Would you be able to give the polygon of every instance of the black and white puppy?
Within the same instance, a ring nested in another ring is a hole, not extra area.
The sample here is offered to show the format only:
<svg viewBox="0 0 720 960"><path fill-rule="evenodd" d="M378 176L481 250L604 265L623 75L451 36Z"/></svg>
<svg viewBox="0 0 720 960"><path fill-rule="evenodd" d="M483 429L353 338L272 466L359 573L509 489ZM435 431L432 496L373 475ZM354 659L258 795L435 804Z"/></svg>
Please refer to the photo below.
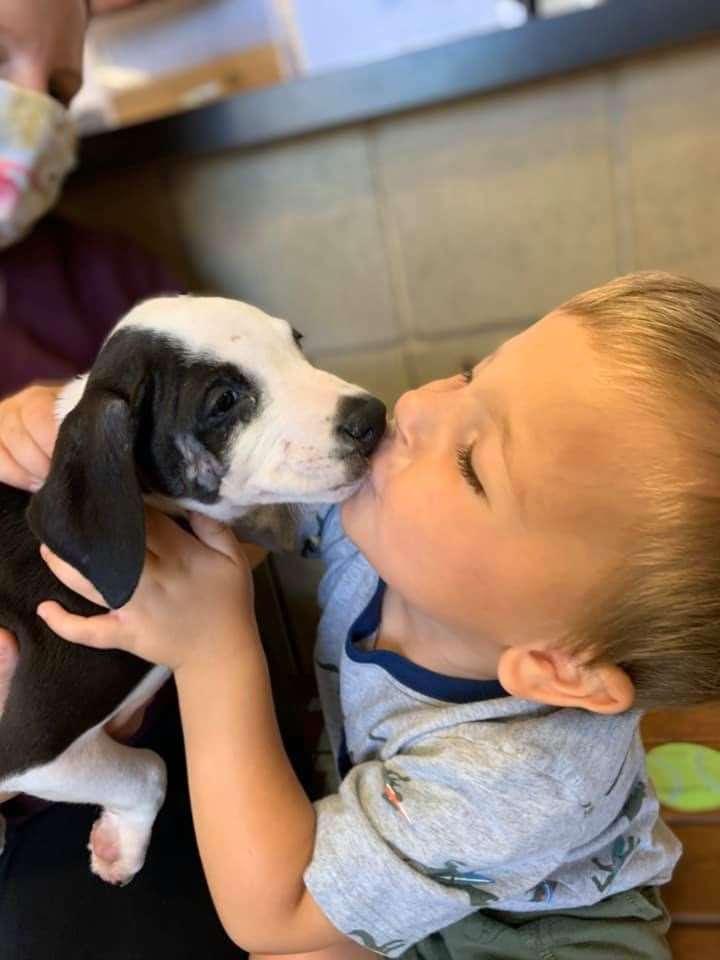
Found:
<svg viewBox="0 0 720 960"><path fill-rule="evenodd" d="M92 614L100 610L63 587L39 559L38 540L86 574L113 609L127 602L137 586L145 555L144 503L148 500L172 512L190 508L225 521L236 521L257 505L344 500L363 479L368 457L384 433L385 408L378 399L307 362L300 348L298 335L288 324L246 304L224 299L183 296L152 299L131 310L108 337L90 373L67 385L58 402L60 430L47 482L33 497L0 483L0 625L17 635L20 657L0 722L0 793L22 792L50 800L97 804L103 808L90 839L91 869L108 882L126 883L142 866L153 823L166 791L164 763L156 754L115 743L102 728L111 717L144 701L164 682L169 672L121 651L98 651L62 641L34 613L40 600L54 599L73 612ZM120 856L108 863L92 846L98 830L115 841Z"/></svg>

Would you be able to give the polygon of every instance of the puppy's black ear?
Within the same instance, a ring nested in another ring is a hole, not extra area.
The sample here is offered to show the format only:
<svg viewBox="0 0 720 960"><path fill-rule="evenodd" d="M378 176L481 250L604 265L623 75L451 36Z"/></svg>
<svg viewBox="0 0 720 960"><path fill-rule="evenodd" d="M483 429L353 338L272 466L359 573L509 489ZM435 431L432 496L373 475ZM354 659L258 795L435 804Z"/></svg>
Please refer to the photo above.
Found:
<svg viewBox="0 0 720 960"><path fill-rule="evenodd" d="M65 418L60 428L48 477L42 489L31 498L27 516L32 533L59 556L83 573L99 591L111 608L120 607L130 599L139 581L145 559L145 530L144 507L134 459L136 420L127 399L89 382L81 401Z"/></svg>

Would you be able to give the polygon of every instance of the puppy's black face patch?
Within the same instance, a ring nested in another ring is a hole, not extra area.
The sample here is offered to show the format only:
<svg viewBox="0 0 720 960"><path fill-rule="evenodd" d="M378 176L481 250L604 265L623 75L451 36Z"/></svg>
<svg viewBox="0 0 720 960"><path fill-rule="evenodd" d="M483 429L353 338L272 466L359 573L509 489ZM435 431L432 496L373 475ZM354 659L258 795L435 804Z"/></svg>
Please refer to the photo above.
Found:
<svg viewBox="0 0 720 960"><path fill-rule="evenodd" d="M108 341L92 370L88 383L124 395L137 419L134 457L141 483L147 492L154 492L176 499L191 499L207 504L217 502L221 481L228 469L227 454L231 439L239 427L253 421L262 407L262 392L258 383L235 365L189 355L178 340L154 332L130 328L120 330Z"/></svg>

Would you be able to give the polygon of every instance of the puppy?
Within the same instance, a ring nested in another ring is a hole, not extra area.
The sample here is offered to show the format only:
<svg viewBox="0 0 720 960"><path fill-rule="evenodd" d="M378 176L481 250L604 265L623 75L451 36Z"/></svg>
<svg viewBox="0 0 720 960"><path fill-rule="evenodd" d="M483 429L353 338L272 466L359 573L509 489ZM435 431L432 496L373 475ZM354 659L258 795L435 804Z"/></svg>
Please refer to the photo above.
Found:
<svg viewBox="0 0 720 960"><path fill-rule="evenodd" d="M20 657L0 722L0 792L22 792L50 800L98 804L102 809L90 836L91 869L106 882L125 883L141 868L155 817L165 795L165 767L158 755L116 743L102 729L111 717L145 701L167 679L168 671L120 651L99 651L70 644L57 637L34 613L40 600L54 599L73 612L91 615L102 611L64 588L39 558L38 541L44 542L92 581L112 609L126 604L137 586L145 556L144 503L149 501L169 512L198 511L229 523L245 516L256 506L254 529L277 515L271 505L342 500L360 484L370 455L385 430L385 407L364 391L310 365L300 349L300 335L286 323L246 304L224 299L181 296L149 300L134 308L107 338L90 373L68 384L59 398L60 429L47 481L34 497L0 483L0 625L16 634ZM118 853L110 861L101 855L111 846ZM282 531L266 530L277 543Z"/></svg>

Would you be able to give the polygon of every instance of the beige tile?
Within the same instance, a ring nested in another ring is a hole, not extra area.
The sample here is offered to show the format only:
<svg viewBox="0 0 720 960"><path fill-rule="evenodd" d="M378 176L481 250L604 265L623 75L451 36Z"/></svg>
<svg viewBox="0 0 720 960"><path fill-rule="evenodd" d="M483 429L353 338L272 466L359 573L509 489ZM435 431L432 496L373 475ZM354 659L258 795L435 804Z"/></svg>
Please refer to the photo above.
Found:
<svg viewBox="0 0 720 960"><path fill-rule="evenodd" d="M659 268L686 274L707 282L720 283L720 43L676 51L625 67L620 72L620 90L624 109L623 130L626 146L633 229L634 264L637 269Z"/></svg>
<svg viewBox="0 0 720 960"><path fill-rule="evenodd" d="M365 134L357 129L249 152L231 154L178 166L174 180L174 192L179 208L185 238L203 282L214 290L254 302L271 313L287 317L305 333L307 349L343 350L358 345L385 343L397 338L397 333L376 197L371 180Z"/></svg>
<svg viewBox="0 0 720 960"><path fill-rule="evenodd" d="M192 285L192 271L178 227L176 215L169 192L167 171L161 164L153 164L91 177L73 177L64 191L61 211L84 225L133 239L158 257L174 271L180 281Z"/></svg>
<svg viewBox="0 0 720 960"><path fill-rule="evenodd" d="M481 331L434 341L419 341L412 344L409 348L412 367L415 373L416 385L453 375L477 363L508 339L524 329L522 325L506 324Z"/></svg>
<svg viewBox="0 0 720 960"><path fill-rule="evenodd" d="M360 385L390 405L404 392L412 386L411 380L402 350L398 347L377 350L368 350L342 353L322 354L311 358L317 366L330 371L352 383Z"/></svg>
<svg viewBox="0 0 720 960"><path fill-rule="evenodd" d="M460 105L430 110L378 124L373 145L396 268L406 291L407 324L423 335L472 329L481 324L535 319L567 297L613 276L616 271L612 186L607 137L607 84L604 74L599 73L477 99Z"/></svg>

